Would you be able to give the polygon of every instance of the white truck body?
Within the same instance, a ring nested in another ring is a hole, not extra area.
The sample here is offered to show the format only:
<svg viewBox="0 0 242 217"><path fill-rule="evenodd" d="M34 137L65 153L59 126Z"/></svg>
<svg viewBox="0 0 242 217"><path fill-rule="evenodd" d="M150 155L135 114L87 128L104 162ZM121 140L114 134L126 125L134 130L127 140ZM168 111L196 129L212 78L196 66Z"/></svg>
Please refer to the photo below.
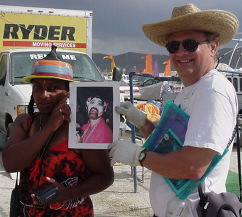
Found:
<svg viewBox="0 0 242 217"><path fill-rule="evenodd" d="M80 81L103 81L101 74L90 57L92 53L92 12L88 11L42 8L8 6L0 5L0 34L2 42L0 46L1 51L0 54L0 132L6 134L8 126L20 113L27 112L27 106L29 102L32 91L31 85L22 83L22 77L30 74L32 65L36 60L44 58L50 51L53 44L57 46L57 54L60 59L71 64L74 72L74 79Z"/></svg>

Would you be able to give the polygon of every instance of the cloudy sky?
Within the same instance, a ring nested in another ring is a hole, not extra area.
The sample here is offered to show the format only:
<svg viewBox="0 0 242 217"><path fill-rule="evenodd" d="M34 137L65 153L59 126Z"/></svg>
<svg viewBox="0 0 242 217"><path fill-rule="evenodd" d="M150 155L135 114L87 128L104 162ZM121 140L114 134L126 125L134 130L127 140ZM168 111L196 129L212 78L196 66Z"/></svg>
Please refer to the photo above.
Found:
<svg viewBox="0 0 242 217"><path fill-rule="evenodd" d="M162 54L166 54L166 51L162 48L154 44L146 38L141 30L142 24L162 21L170 18L173 7L180 6L191 2L193 3L202 10L211 9L219 9L233 12L239 19L242 26L241 0L231 0L227 1L223 0L192 0L194 1L186 0L169 0L165 1L159 0L67 0L69 1L56 0L0 0L0 5L12 5L19 6L40 7L65 9L88 10L93 11L93 53L103 53L109 55L115 55L129 52ZM239 32L242 32L242 27L240 26ZM242 37L241 33L237 38Z"/></svg>

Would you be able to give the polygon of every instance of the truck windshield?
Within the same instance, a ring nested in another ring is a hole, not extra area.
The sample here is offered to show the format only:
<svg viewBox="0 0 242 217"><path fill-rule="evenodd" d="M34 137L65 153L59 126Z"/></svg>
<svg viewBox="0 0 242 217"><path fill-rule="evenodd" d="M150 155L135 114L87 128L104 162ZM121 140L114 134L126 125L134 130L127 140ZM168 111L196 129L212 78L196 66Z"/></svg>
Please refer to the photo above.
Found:
<svg viewBox="0 0 242 217"><path fill-rule="evenodd" d="M89 56L84 53L77 53L69 51L70 52L63 52L59 51L61 52L57 52L58 58L62 61L69 63L73 67L74 79L74 80L78 81L89 82L98 82L103 81L103 78L95 65ZM31 74L32 64L37 60L42 59L50 52L38 51L34 51L30 52L20 52L12 53L11 57L12 67L11 71L12 71L14 80L12 82L15 84L21 84L22 82L22 78L26 76Z"/></svg>

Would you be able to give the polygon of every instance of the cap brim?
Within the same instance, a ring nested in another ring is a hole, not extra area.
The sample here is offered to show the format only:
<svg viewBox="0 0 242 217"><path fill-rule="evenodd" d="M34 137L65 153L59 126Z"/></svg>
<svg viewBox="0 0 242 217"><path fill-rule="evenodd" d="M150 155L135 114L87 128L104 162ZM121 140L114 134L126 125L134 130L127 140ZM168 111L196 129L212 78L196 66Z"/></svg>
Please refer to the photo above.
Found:
<svg viewBox="0 0 242 217"><path fill-rule="evenodd" d="M53 76L43 76L29 75L31 76L27 76L22 78L22 82L27 83L31 83L31 80L37 78L43 78L56 79L63 80L71 82L75 81L74 80L62 78Z"/></svg>

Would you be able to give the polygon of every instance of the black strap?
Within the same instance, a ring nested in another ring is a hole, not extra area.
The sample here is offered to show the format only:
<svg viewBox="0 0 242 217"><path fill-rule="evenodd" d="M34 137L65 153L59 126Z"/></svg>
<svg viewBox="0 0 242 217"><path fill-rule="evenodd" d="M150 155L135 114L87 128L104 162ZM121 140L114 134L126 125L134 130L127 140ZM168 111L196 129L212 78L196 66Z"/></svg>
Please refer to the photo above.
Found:
<svg viewBox="0 0 242 217"><path fill-rule="evenodd" d="M228 143L227 146L228 149L232 143L234 139L236 134L238 135L238 123L236 123L236 125L233 131L231 138ZM237 122L238 122L238 121L237 120ZM237 136L237 138L238 138L238 137Z"/></svg>
<svg viewBox="0 0 242 217"><path fill-rule="evenodd" d="M227 146L227 148L229 148L233 141L236 134L237 134L237 146L238 146L239 133L238 128L239 130L238 125L238 119L237 117L237 122L232 134L231 138L228 143ZM204 202L206 200L206 196L204 194L202 190L202 183L198 185L198 191L200 199L201 199L200 202ZM239 156L238 161L239 162L238 165L238 170L241 171L240 160L240 152L239 155L236 156ZM241 175L239 171L239 177L240 181L239 179L240 187L240 197L241 195ZM237 147L237 152L238 152L238 148Z"/></svg>
<svg viewBox="0 0 242 217"><path fill-rule="evenodd" d="M42 159L43 155L51 140L54 134L54 132L53 132L48 139L44 146L41 150L38 155L38 159ZM40 128L41 130L42 128L42 114L40 114L39 122Z"/></svg>
<svg viewBox="0 0 242 217"><path fill-rule="evenodd" d="M45 152L45 151L47 148L54 134L54 131L48 139L46 143L45 144L45 145L41 150L38 155L38 159L42 159L43 155Z"/></svg>
<svg viewBox="0 0 242 217"><path fill-rule="evenodd" d="M20 177L19 176L19 172L15 172L17 173L15 185L15 189L17 185L18 187L19 183L19 179Z"/></svg>
<svg viewBox="0 0 242 217"><path fill-rule="evenodd" d="M237 154L238 170L239 186L239 200L242 201L242 194L241 179L241 160L240 147L241 143L240 145L241 141L240 139L241 131L241 126L239 124L239 119L240 119L238 115L236 128L237 136Z"/></svg>

